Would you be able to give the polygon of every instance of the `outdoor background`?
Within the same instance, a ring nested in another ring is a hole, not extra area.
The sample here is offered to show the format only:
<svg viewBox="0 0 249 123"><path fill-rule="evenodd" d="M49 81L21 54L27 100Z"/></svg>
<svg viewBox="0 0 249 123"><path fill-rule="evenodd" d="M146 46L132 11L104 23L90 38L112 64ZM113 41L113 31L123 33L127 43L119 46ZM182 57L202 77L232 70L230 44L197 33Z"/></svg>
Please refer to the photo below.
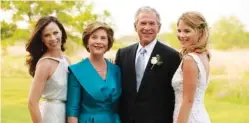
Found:
<svg viewBox="0 0 249 123"><path fill-rule="evenodd" d="M118 48L124 47L137 42L137 37L133 27L134 14L136 10L143 5L148 5L152 4L152 7L158 8L162 18L162 29L158 37L160 41L178 50L180 45L176 37L176 21L183 11L196 10L202 12L207 19L210 29L210 34L211 68L211 72L209 86L205 98L205 104L208 112L213 123L249 123L249 28L249 16L245 12L249 11L245 6L244 0L239 0L220 2L221 0L216 3L212 1L208 1L198 2L195 4L196 8L191 4L178 0L174 3L169 3L164 5L158 6L154 3L162 3L163 0L153 0L153 4L146 0L142 3L136 2L132 4L120 0L120 3L114 0L106 0L106 2L99 0L89 1L55 1L28 1L24 2L18 1L13 2L7 1L1 1L0 15L1 27L1 123L31 123L30 117L27 106L27 100L32 78L28 73L28 69L25 63L26 56L28 55L25 49L25 45L36 22L41 16L50 15L56 16L63 24L66 28L68 38L66 46L67 48L65 53L71 60L73 64L88 56L87 51L83 48L81 40L81 34L86 24L95 20L103 21L111 25L115 29L115 33L116 40L112 49L106 55L107 58L114 58ZM170 8L170 4L175 6ZM181 10L182 6L186 8ZM195 2L195 0L190 1Z"/></svg>

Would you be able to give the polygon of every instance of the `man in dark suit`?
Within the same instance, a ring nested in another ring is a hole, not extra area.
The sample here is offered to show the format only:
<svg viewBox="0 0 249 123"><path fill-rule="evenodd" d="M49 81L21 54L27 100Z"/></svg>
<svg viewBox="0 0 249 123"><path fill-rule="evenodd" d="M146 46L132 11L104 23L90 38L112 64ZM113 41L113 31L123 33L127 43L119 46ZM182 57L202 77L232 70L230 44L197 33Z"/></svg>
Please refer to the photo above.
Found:
<svg viewBox="0 0 249 123"><path fill-rule="evenodd" d="M119 112L122 123L173 123L173 114L175 98L174 95L174 91L171 85L171 80L180 62L179 53L175 50L159 42L156 38L161 26L160 20L160 16L156 10L150 7L140 7L136 14L134 26L139 38L139 43L137 43L127 47L119 49L116 56L116 63L121 69L122 93L119 106Z"/></svg>

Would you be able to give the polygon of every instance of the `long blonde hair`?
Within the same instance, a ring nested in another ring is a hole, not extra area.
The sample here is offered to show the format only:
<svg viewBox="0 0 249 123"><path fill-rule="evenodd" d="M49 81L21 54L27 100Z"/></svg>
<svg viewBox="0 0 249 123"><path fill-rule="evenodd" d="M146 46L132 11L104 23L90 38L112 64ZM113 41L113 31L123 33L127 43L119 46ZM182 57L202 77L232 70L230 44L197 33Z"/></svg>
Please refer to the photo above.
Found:
<svg viewBox="0 0 249 123"><path fill-rule="evenodd" d="M197 43L187 48L182 48L181 52L180 53L181 57L182 57L188 53L191 52L202 53L206 52L207 54L208 59L210 60L210 54L208 49L209 35L209 28L205 19L201 13L197 12L186 12L181 15L182 16L178 19L177 26L178 26L180 21L182 21L187 25L201 34L199 38L198 39Z"/></svg>

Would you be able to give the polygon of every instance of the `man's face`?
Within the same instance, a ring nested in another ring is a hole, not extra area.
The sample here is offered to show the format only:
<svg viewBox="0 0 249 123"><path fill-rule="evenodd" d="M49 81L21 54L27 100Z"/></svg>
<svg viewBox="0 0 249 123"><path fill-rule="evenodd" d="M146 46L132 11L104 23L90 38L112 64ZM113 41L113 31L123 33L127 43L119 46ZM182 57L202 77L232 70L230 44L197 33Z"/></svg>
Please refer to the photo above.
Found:
<svg viewBox="0 0 249 123"><path fill-rule="evenodd" d="M151 42L156 38L158 31L159 33L160 27L161 26L158 22L156 14L153 12L141 12L137 17L137 21L135 23L135 29L138 34L140 42L141 45L145 46Z"/></svg>

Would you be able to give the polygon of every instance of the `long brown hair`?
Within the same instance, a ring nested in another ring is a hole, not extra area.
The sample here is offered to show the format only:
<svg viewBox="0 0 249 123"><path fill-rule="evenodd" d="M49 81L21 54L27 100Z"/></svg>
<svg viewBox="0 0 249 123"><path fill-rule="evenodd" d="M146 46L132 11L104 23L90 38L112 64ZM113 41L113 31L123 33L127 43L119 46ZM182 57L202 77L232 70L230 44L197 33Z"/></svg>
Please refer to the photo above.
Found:
<svg viewBox="0 0 249 123"><path fill-rule="evenodd" d="M29 74L33 77L34 77L36 66L36 65L38 61L43 55L46 51L47 53L47 48L43 42L42 41L42 33L45 27L52 22L56 23L59 28L60 29L62 33L61 50L64 51L65 51L65 49L64 44L66 43L67 35L65 30L63 26L56 17L50 16L47 16L40 18L36 24L34 29L31 35L31 36L26 44L26 51L30 53L29 54L26 59L26 64L28 65L29 69Z"/></svg>
<svg viewBox="0 0 249 123"><path fill-rule="evenodd" d="M177 26L178 26L180 21L182 21L190 27L195 30L201 34L197 43L187 48L183 48L180 53L181 56L183 56L190 52L202 53L206 51L208 59L210 60L210 54L208 49L209 35L209 28L206 21L204 17L201 13L192 11L194 12L187 12L183 13L181 17L178 19Z"/></svg>

